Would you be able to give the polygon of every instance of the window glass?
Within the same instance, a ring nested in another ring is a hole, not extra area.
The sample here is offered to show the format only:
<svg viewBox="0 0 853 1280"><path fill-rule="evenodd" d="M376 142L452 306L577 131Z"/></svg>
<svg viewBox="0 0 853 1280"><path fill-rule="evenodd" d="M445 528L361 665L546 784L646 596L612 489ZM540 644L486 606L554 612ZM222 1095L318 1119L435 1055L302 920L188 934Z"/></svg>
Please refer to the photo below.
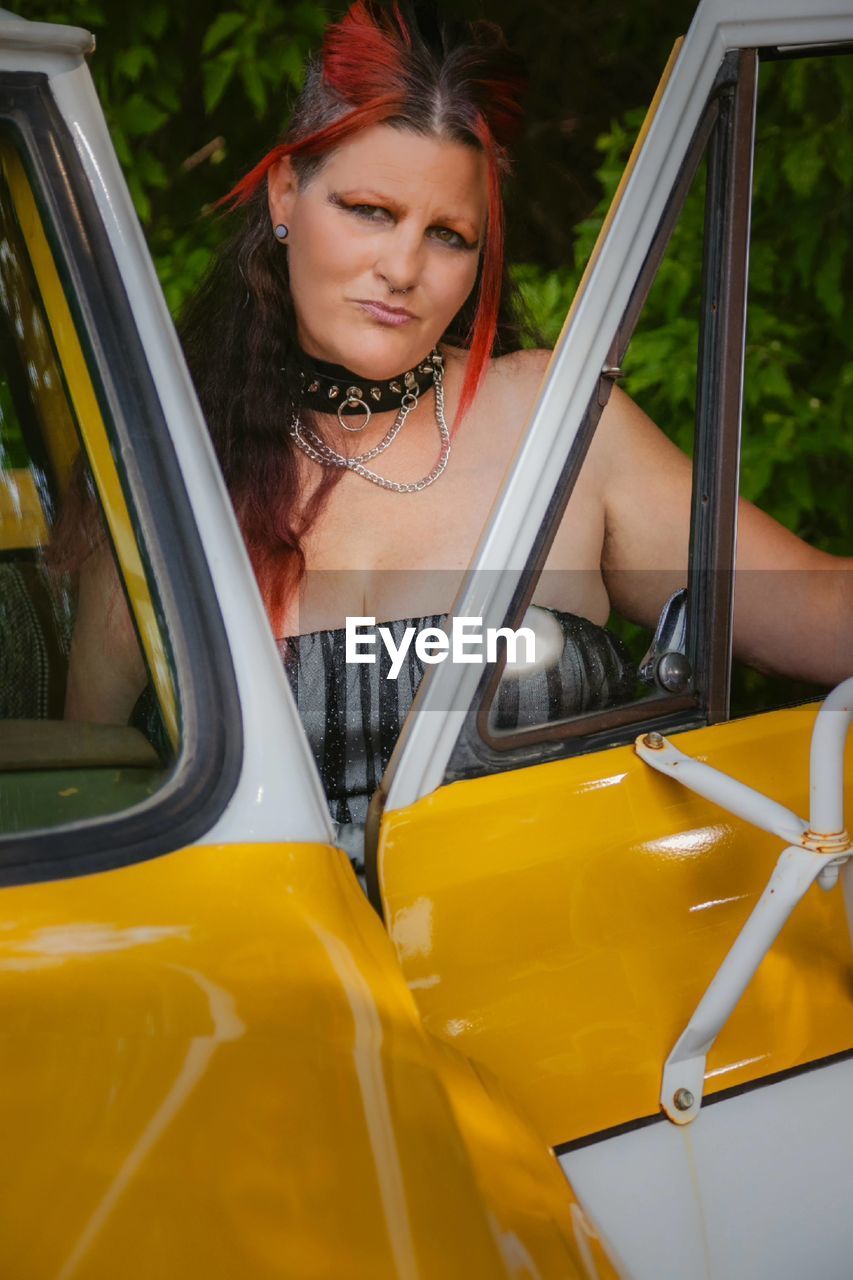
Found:
<svg viewBox="0 0 853 1280"><path fill-rule="evenodd" d="M178 746L178 719L171 670L100 410L62 286L21 161L10 142L0 138L0 833L52 826L123 809L148 797L167 777ZM133 702L110 723L89 723L85 713L87 684L107 678L119 680L119 670L133 675L124 679L124 698ZM81 621L81 603L88 595L88 622ZM81 628L89 632L88 643L81 643Z"/></svg>
<svg viewBox="0 0 853 1280"><path fill-rule="evenodd" d="M595 718L625 710L629 721L672 711L676 700L691 699L690 632L687 594L693 451L705 209L706 161L701 156L687 191L674 196L673 222L662 229L652 256L658 267L641 284L628 312L640 313L633 325L629 314L614 347L627 346L610 403L604 411L533 596L534 611L527 616L536 629L537 665L550 644L554 653L545 671L526 672L523 664L507 668L490 712L490 728L497 736L564 722L568 733L595 733ZM613 444L599 446L596 437L614 437L613 420L633 411L626 395L650 421L643 429L656 433L654 423L667 438L661 465L675 466L676 480L665 498L672 509L649 511L650 519L670 519L679 531L669 542L665 559L647 565L630 556L622 568L609 567L603 512L599 510L596 475ZM575 557L587 541L589 554L582 563Z"/></svg>
<svg viewBox="0 0 853 1280"><path fill-rule="evenodd" d="M849 54L761 62L757 107L745 368L741 493L816 548L840 555L853 554L853 411L853 56ZM742 714L822 695L823 688L794 680L770 677L736 664L732 682L732 714ZM748 572L737 575L736 592L774 590Z"/></svg>

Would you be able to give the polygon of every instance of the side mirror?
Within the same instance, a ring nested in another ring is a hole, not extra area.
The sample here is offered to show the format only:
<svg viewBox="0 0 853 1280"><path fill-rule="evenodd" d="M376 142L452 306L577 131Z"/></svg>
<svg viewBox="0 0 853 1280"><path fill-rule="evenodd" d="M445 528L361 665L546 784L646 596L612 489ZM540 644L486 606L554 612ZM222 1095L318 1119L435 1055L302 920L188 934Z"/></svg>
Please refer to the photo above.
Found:
<svg viewBox="0 0 853 1280"><path fill-rule="evenodd" d="M687 642L687 588L682 588L674 593L666 602L661 612L651 644L639 666L639 677L644 683L669 693L684 693L688 691L692 677L692 670L686 654Z"/></svg>

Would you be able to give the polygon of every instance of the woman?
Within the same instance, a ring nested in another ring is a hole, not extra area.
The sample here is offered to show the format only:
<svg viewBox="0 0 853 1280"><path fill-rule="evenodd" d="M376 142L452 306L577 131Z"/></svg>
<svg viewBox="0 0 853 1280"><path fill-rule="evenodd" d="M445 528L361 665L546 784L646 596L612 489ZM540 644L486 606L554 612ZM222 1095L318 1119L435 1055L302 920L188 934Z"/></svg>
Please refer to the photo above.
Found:
<svg viewBox="0 0 853 1280"><path fill-rule="evenodd" d="M343 626L348 615L390 620L396 640L406 624L430 625L446 614L516 446L547 363L548 352L521 349L503 261L502 179L508 168L507 149L519 125L522 76L495 28L485 24L428 23L370 0L359 0L327 34L319 66L310 69L285 142L271 151L225 198L247 210L243 226L221 253L182 322L185 350L337 822L361 822L423 669L411 663L390 696L380 668L345 667ZM610 398L547 563L536 602L555 611L564 636L563 665L588 673L566 682L561 715L613 702L633 680L626 654L604 628L612 605L629 618L652 627L669 589L682 584L686 573L691 464L618 389ZM765 669L832 684L849 674L841 637L841 574L819 572L840 563L809 548L761 512L742 503L738 568L787 567L811 572L774 578L797 582L796 600L763 599L758 590L738 602L734 642L741 658ZM145 670L118 609L105 637L102 623L115 592L103 551L84 565L66 708L72 719L126 721L145 682Z"/></svg>

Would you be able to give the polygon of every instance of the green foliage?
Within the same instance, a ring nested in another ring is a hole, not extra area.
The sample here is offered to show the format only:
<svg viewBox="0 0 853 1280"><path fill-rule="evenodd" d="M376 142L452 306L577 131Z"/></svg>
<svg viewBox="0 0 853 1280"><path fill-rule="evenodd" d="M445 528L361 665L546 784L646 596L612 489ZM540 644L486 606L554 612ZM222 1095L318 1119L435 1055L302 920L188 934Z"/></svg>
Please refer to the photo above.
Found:
<svg viewBox="0 0 853 1280"><path fill-rule="evenodd" d="M839 476L850 472L853 438L848 407L853 397L853 246L850 235L853 151L853 57L770 63L761 68L744 420L743 492L803 536L832 550L850 550L852 506ZM205 0L128 6L116 0L77 0L73 7L45 0L12 0L11 8L34 20L70 22L94 31L98 46L90 64L107 121L171 309L176 312L202 275L228 220L205 214L283 130L308 54L317 47L330 13L330 0L233 0L219 13ZM701 252L702 200L701 183L688 201L626 359L629 390L682 447L690 447ZM515 270L531 314L549 343L557 337L645 112L626 111L599 139L601 202L574 230L575 267L549 272L533 262Z"/></svg>
<svg viewBox="0 0 853 1280"><path fill-rule="evenodd" d="M853 202L853 57L769 63L761 71L755 165L741 492L813 544L849 554L853 536L853 512L848 481L853 460L853 240L850 233ZM688 199L626 358L627 387L651 416L685 448L692 433L693 385L698 327L695 305L700 290L703 201L701 179ZM576 261L582 265L589 255L644 113L631 111L598 140L603 163L597 172L605 193L593 216L577 226ZM530 312L549 342L555 341L580 277L579 267L547 274L527 265L516 273Z"/></svg>
<svg viewBox="0 0 853 1280"><path fill-rule="evenodd" d="M185 6L154 2L130 6L115 0L76 0L74 6L42 0L12 0L8 7L31 20L68 23L94 32L98 46L89 63L112 138L172 312L176 312L198 282L227 227L226 219L203 215L282 133L294 92L301 86L306 57L317 47L329 16L325 0L233 0L228 10L219 13L205 0L190 0Z"/></svg>

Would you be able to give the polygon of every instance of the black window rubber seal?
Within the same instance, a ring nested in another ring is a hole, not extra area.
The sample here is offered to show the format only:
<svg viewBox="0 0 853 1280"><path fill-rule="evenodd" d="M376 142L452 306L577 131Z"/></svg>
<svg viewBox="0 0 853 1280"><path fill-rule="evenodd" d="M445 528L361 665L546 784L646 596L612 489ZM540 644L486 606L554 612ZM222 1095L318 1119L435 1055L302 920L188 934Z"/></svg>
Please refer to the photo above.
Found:
<svg viewBox="0 0 853 1280"><path fill-rule="evenodd" d="M0 73L0 128L15 143L32 188L86 358L131 511L159 612L166 597L164 637L173 660L181 718L181 744L172 772L151 799L128 810L62 826L0 835L0 887L59 879L109 870L151 859L197 842L211 829L227 805L239 779L243 756L242 716L231 655L219 607L168 429L116 260L68 128L50 92L48 77L40 72Z"/></svg>

